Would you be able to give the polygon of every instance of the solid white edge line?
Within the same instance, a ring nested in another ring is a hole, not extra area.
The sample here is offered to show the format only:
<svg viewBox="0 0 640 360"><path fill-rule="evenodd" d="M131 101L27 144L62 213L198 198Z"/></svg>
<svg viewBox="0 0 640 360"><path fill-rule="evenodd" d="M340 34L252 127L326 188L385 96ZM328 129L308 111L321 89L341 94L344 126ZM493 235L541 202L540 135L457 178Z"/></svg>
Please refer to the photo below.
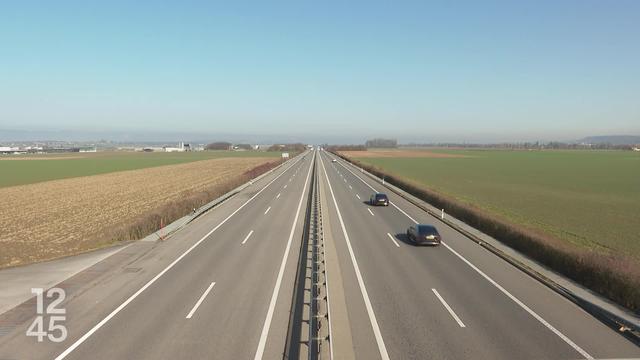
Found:
<svg viewBox="0 0 640 360"><path fill-rule="evenodd" d="M373 216L374 216L374 213L369 209L371 208L367 208L368 212Z"/></svg>
<svg viewBox="0 0 640 360"><path fill-rule="evenodd" d="M186 317L186 319L191 319L193 315L200 305L201 305L205 298L211 290L216 283L212 282L199 299L191 310Z"/></svg>
<svg viewBox="0 0 640 360"><path fill-rule="evenodd" d="M54 359L57 360L62 360L103 326L143 292L154 283L188 254L205 240L209 236L213 233L250 202L266 189L274 182L289 170L293 166L305 157L300 158L272 180L260 190L229 215L221 222L182 254L142 287L98 323L70 346L63 352Z"/></svg>
<svg viewBox="0 0 640 360"><path fill-rule="evenodd" d="M311 162L305 182L299 202L289 236L274 288L262 330L258 346L254 358L254 360L262 359L266 344L271 323L284 273L295 230L299 217L301 207L303 203L304 197L313 165L313 157Z"/></svg>
<svg viewBox="0 0 640 360"><path fill-rule="evenodd" d="M254 230L251 230L245 238L241 243L241 245L245 244L252 234L253 234Z"/></svg>
<svg viewBox="0 0 640 360"><path fill-rule="evenodd" d="M393 236L389 233L386 234L389 236L389 237L397 247L401 247L400 246Z"/></svg>
<svg viewBox="0 0 640 360"><path fill-rule="evenodd" d="M461 328L465 328L466 326L448 304L441 296L435 288L431 289L436 296L444 306L446 309L458 324Z"/></svg>
<svg viewBox="0 0 640 360"><path fill-rule="evenodd" d="M342 164L339 164L342 166L353 175L357 178L363 183L375 192L377 193L378 191L359 176ZM390 201L389 202L390 204L402 213L416 224L418 224L418 221L417 221L394 203Z"/></svg>
<svg viewBox="0 0 640 360"><path fill-rule="evenodd" d="M271 207L270 205L265 211L264 214L265 215L270 211Z"/></svg>
<svg viewBox="0 0 640 360"><path fill-rule="evenodd" d="M368 315L375 337L380 355L383 360L388 360L389 356L378 324L365 286L364 281L359 269L350 241L349 237L334 194L327 172L321 157L320 158L320 162L322 166L336 210L344 237L346 242L358 282Z"/></svg>
<svg viewBox="0 0 640 360"><path fill-rule="evenodd" d="M333 339L332 322L332 317L330 296L329 287L330 289L329 282L329 278L330 278L328 269L325 266L324 273L325 271L324 282L325 280L326 296L327 312L329 339L330 339L329 343L330 351L330 360L334 360L334 352L333 341L330 340ZM320 232L321 230L321 236L323 248L325 248L324 245L325 236L324 235L324 227L321 227Z"/></svg>
<svg viewBox="0 0 640 360"><path fill-rule="evenodd" d="M554 327L520 300L487 275L465 258L445 243L442 242L443 245L459 258L493 285L499 290L532 316L550 330L564 341L575 350L582 355L586 359L591 360L595 359L592 356L576 344L561 332Z"/></svg>
<svg viewBox="0 0 640 360"><path fill-rule="evenodd" d="M444 246L459 258L493 285L504 294L526 311L537 320L559 337L586 359L593 360L593 357L561 332L554 327L517 298L505 289L499 284L483 272L473 264L445 243L441 242ZM362 181L366 185L375 191L371 186L356 174L354 173L344 165L340 163L344 168ZM397 206L390 202L392 205L417 224L418 222Z"/></svg>

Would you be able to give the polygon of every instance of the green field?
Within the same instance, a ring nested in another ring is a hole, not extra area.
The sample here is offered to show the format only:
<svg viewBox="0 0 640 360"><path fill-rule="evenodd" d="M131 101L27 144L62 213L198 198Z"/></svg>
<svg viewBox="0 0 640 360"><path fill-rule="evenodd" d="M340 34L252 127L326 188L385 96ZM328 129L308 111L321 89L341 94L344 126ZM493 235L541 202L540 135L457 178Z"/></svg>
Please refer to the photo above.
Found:
<svg viewBox="0 0 640 360"><path fill-rule="evenodd" d="M0 188L10 186L21 185L60 179L109 173L119 171L139 169L158 166L178 164L202 160L227 157L280 157L280 152L236 151L200 151L202 152L162 153L126 152L83 153L17 156L9 155L0 157Z"/></svg>
<svg viewBox="0 0 640 360"><path fill-rule="evenodd" d="M451 158L355 157L359 161L379 167L389 173L402 176L439 192L472 204L516 223L542 230L547 233L580 246L603 250L607 249L624 253L640 259L640 153L620 151L560 151L435 150L439 152L469 156L462 158Z"/></svg>

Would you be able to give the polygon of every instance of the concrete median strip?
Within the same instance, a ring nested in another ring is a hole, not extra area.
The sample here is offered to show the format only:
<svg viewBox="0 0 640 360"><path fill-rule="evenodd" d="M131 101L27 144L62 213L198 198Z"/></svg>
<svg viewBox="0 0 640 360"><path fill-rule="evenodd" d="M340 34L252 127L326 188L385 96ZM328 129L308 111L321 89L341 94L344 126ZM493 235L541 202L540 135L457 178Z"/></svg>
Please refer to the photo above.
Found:
<svg viewBox="0 0 640 360"><path fill-rule="evenodd" d="M367 312L374 334L380 355L383 360L388 360L389 356L374 312L365 284L356 259L354 253L348 234L333 191L327 172L321 157L320 158L320 163L322 166L324 173L338 217L343 235L345 239L352 263L355 271L358 284L361 291Z"/></svg>
<svg viewBox="0 0 640 360"><path fill-rule="evenodd" d="M323 234L322 238L325 245L325 269L326 273L325 277L327 292L327 309L329 320L329 338L331 359L355 359L353 340L351 330L352 326L349 317L346 302L346 298L343 278L338 259L338 253L336 247L335 240L332 235L332 226L330 217L328 211L328 198L322 195L321 199L323 216ZM320 192L325 194L325 182L319 180Z"/></svg>

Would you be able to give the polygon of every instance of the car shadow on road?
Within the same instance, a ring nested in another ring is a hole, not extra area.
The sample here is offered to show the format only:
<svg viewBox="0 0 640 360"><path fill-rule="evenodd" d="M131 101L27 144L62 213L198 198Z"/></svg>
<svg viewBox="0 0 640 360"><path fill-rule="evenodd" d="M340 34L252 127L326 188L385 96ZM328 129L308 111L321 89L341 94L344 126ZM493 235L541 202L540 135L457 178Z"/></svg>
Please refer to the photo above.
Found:
<svg viewBox="0 0 640 360"><path fill-rule="evenodd" d="M427 244L417 244L411 240L409 238L406 233L398 233L394 235L396 239L408 245L416 247L437 247L437 245Z"/></svg>
<svg viewBox="0 0 640 360"><path fill-rule="evenodd" d="M394 235L395 239L396 239L408 245L412 246L416 246L416 244L412 241L409 238L406 233L398 233Z"/></svg>

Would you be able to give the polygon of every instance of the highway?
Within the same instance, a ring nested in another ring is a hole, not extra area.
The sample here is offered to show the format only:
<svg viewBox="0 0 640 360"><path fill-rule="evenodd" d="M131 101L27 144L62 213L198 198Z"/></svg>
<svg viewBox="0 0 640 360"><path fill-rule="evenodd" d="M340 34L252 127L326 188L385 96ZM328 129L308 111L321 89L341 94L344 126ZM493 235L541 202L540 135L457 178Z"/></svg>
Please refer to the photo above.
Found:
<svg viewBox="0 0 640 360"><path fill-rule="evenodd" d="M375 359L431 358L446 359L589 359L640 358L640 349L565 299L484 249L397 195L386 191L391 201L390 207L372 207L365 203L373 192L383 188L358 172L357 168L334 156L322 154L320 178L327 190L324 195L329 197L330 232L336 246L350 322L353 345L358 358ZM407 242L405 232L415 222L435 224L443 237L443 245L438 247L417 247ZM366 287L370 309L366 306L362 285ZM359 276L353 263L357 263Z"/></svg>
<svg viewBox="0 0 640 360"><path fill-rule="evenodd" d="M36 315L34 299L0 316L0 359L283 359L309 195L313 180L318 181L323 211L331 326L334 359L640 359L640 349L570 302L397 195L387 191L392 204L387 207L372 207L365 203L371 193L383 188L351 165L323 151L309 151L293 159L162 242L138 242L58 285L68 293L62 306L66 309L68 336L63 342L39 341L24 334ZM436 224L445 241L440 247L415 247L404 236L407 227L417 222Z"/></svg>
<svg viewBox="0 0 640 360"><path fill-rule="evenodd" d="M137 244L140 248L127 248L108 264L98 263L99 269L90 269L86 272L101 272L96 280L71 279L71 293L63 305L68 315L66 325L69 331L68 339L60 343L42 342L24 335L36 306L23 308L27 320L8 334L0 337L0 359L196 359L207 358L228 359L275 358L282 357L288 322L292 288L303 225L303 221L314 153L308 153L293 160L280 171L256 183L241 194L200 218L165 242L156 244Z"/></svg>

